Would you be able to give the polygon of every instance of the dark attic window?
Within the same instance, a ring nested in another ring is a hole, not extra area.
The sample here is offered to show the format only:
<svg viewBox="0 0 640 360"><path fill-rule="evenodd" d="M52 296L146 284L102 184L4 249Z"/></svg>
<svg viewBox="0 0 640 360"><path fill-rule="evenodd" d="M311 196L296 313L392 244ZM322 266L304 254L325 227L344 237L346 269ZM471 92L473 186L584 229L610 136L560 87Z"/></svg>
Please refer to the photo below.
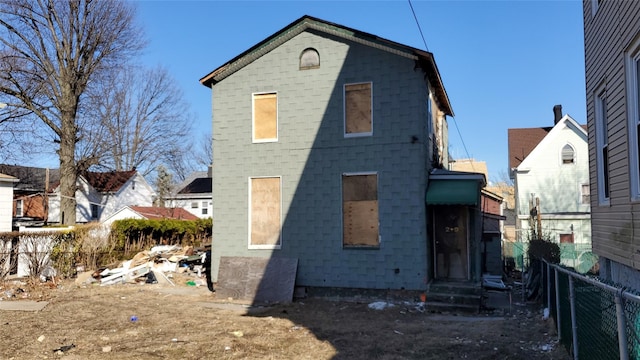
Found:
<svg viewBox="0 0 640 360"><path fill-rule="evenodd" d="M315 69L320 67L320 63L319 54L316 49L310 48L306 48L308 49L303 50L300 56L300 61L299 68L300 70Z"/></svg>

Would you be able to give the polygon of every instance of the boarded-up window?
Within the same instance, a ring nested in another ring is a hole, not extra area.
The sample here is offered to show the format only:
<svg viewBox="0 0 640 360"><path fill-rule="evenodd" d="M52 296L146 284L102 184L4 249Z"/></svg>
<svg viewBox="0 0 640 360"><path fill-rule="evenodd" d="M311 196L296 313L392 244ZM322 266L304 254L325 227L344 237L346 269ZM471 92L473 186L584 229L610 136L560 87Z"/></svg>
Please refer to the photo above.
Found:
<svg viewBox="0 0 640 360"><path fill-rule="evenodd" d="M262 142L277 141L278 136L277 117L277 93L268 93L264 94L253 94L253 142Z"/></svg>
<svg viewBox="0 0 640 360"><path fill-rule="evenodd" d="M271 248L279 247L281 242L281 181L280 177L266 177L262 178L250 178L250 234L249 245L254 247Z"/></svg>
<svg viewBox="0 0 640 360"><path fill-rule="evenodd" d="M377 181L377 174L366 174L364 175L343 175L342 179L343 199L343 247L379 247L379 225L378 204Z"/></svg>
<svg viewBox="0 0 640 360"><path fill-rule="evenodd" d="M359 84L346 84L344 88L345 125L345 135L372 135L372 83L361 83Z"/></svg>

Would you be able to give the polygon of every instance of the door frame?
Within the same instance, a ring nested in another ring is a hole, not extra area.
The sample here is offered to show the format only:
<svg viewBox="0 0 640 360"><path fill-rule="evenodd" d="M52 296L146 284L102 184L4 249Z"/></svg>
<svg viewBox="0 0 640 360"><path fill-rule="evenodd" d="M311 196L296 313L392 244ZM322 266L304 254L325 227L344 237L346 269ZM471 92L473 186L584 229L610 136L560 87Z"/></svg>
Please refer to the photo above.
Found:
<svg viewBox="0 0 640 360"><path fill-rule="evenodd" d="M462 281L468 281L471 277L471 256L470 235L471 213L468 206L464 205L445 205L441 206L434 206L434 211L432 211L432 236L433 266L433 275L435 280ZM437 236L438 228L447 225L436 222L436 214L445 211L447 211L446 208L455 209L460 212L464 212L465 217L464 232L464 246L466 246L466 256L461 260L466 262L464 278L455 278L439 276L438 267L439 262L438 257Z"/></svg>

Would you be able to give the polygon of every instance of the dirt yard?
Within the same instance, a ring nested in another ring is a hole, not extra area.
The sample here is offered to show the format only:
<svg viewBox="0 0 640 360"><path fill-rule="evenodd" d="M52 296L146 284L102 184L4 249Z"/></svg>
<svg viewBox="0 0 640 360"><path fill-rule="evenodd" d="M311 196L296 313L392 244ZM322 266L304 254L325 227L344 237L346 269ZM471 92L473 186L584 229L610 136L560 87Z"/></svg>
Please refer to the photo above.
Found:
<svg viewBox="0 0 640 360"><path fill-rule="evenodd" d="M368 306L376 302L339 302L320 299L305 299L286 305L253 308L218 299L204 287L187 286L186 282L178 279L175 286L155 284L133 284L102 286L92 285L78 286L72 281L63 282L52 288L40 285L15 293L15 297L2 299L1 303L29 300L49 301L40 311L0 310L0 359L276 359L570 359L569 355L557 344L551 320L543 321L541 311L515 306L511 315L483 315L439 314L422 309L413 302L399 303L380 310ZM0 292L0 297L10 289L16 289L16 283L8 282Z"/></svg>

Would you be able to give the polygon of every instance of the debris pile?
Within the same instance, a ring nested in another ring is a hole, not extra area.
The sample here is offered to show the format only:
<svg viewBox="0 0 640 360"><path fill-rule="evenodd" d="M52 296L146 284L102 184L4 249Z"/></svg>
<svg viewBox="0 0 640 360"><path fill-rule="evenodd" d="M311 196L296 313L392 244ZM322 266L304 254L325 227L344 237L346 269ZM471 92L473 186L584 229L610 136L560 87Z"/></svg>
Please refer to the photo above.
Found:
<svg viewBox="0 0 640 360"><path fill-rule="evenodd" d="M158 245L147 251L138 252L132 259L123 262L115 269L106 268L79 273L75 282L79 285L98 283L103 286L107 285L127 283L158 283L175 285L172 279L174 273L185 273L194 275L194 279L187 282L187 285L194 286L207 285L202 278L204 269L202 264L204 252L200 250L196 251L192 246L183 247L176 245Z"/></svg>

